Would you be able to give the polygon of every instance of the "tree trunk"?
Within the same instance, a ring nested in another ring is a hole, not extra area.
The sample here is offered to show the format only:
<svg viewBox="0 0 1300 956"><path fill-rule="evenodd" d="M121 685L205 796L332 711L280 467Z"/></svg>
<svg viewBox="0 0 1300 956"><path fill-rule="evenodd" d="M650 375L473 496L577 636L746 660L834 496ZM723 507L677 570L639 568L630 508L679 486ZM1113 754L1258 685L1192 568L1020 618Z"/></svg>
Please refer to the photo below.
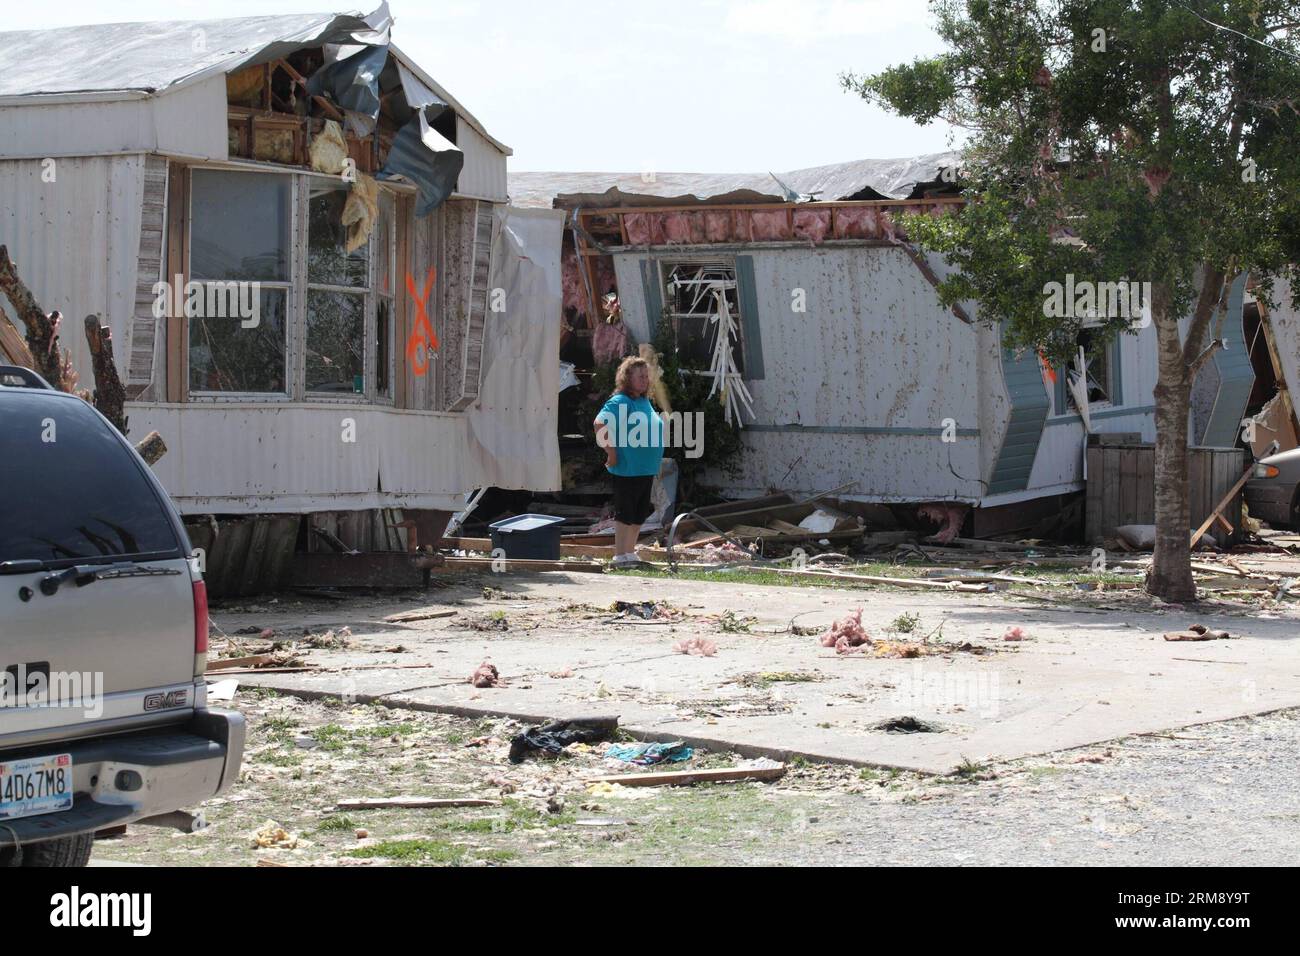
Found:
<svg viewBox="0 0 1300 956"><path fill-rule="evenodd" d="M100 325L97 316L89 315L84 320L87 341L91 354L94 382L93 405L124 435L128 434L127 419L124 410L126 394L115 364L110 327Z"/></svg>
<svg viewBox="0 0 1300 956"><path fill-rule="evenodd" d="M5 245L0 245L0 287L13 306L16 314L26 328L26 344L34 363L34 368L54 389L72 392L76 382L76 375L69 375L71 367L64 350L59 347L58 332L61 316L57 310L47 316L19 276Z"/></svg>
<svg viewBox="0 0 1300 956"><path fill-rule="evenodd" d="M1152 316L1158 343L1158 379L1154 391L1156 436L1154 489L1156 536L1152 567L1147 579L1147 592L1169 602L1187 602L1196 600L1196 589L1190 565L1190 508L1188 478L1188 426L1190 411L1191 375L1185 361L1177 317L1169 315L1168 287L1158 283L1153 288Z"/></svg>

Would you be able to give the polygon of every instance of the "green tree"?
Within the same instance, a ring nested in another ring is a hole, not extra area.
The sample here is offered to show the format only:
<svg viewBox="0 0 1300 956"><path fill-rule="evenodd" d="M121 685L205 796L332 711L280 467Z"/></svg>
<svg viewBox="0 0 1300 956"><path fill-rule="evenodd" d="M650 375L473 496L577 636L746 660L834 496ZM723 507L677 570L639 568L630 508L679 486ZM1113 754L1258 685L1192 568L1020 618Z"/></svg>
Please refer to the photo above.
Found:
<svg viewBox="0 0 1300 956"><path fill-rule="evenodd" d="M1221 344L1228 289L1242 273L1255 277L1257 295L1269 296L1274 276L1295 274L1300 183L1300 1L1287 0L931 0L946 52L864 76L845 74L843 86L888 109L926 124L940 117L964 132L962 181L968 201L957 215L906 218L909 239L943 254L958 270L940 289L945 302L977 300L984 320L1001 321L1008 346L1040 349L1059 366L1075 349L1081 319L1055 317L1045 305L1048 283L1074 280L1150 282L1150 316L1158 343L1158 382L1154 390L1156 430L1156 546L1147 590L1167 600L1195 600L1189 549L1188 434L1190 389L1197 372ZM1093 335L1094 347L1131 330L1132 320L1118 313L1105 316Z"/></svg>

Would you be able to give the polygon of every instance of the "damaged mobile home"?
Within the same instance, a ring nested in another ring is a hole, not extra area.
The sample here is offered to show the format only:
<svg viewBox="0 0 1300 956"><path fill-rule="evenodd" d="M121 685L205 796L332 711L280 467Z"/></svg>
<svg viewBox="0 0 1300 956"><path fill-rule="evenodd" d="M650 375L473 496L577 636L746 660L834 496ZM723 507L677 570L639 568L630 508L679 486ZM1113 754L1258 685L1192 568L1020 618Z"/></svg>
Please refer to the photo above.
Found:
<svg viewBox="0 0 1300 956"><path fill-rule="evenodd" d="M83 385L91 380L87 346L73 330L90 314L111 329L133 437L157 429L169 450L154 468L190 525L195 543L209 546L209 578L224 589L212 559L224 548L247 580L225 582L228 592L274 578L292 550L314 550L329 538L351 550L405 550L414 530L429 544L471 490L488 485L553 489L558 483L555 419L562 214L507 207L505 147L437 81L392 43L392 19L386 5L370 15L305 14L208 21L115 24L0 34L0 238L38 302L66 318L62 342Z"/></svg>
<svg viewBox="0 0 1300 956"><path fill-rule="evenodd" d="M716 315L723 306L736 327L730 363L747 391L749 406L738 410L743 447L736 474L714 473L711 482L728 498L755 496L776 488L800 497L851 484L840 502L920 506L952 535L963 523L974 536L1029 529L1078 500L1085 486L1085 451L1090 435L1145 444L1154 441L1155 333L1138 314L1131 330L1103 349L1091 349L1086 327L1078 342L1087 352L1086 378L1047 366L1036 354L1004 348L1000 325L981 321L976 303L943 308L934 287L949 268L941 257L912 248L896 221L900 213L950 214L960 208L957 153L945 153L900 160L866 160L776 174L511 173L512 203L565 210L563 355L582 370L631 350L666 322L680 357L696 374L715 375ZM1259 324L1259 312L1243 278L1233 287L1221 351L1197 381L1190 437L1195 446L1236 449L1241 419L1280 388L1297 387L1294 354L1252 399L1255 378L1246 344ZM600 303L615 291L624 328L613 336ZM702 283L720 296L700 297ZM1225 472L1240 475L1235 456Z"/></svg>

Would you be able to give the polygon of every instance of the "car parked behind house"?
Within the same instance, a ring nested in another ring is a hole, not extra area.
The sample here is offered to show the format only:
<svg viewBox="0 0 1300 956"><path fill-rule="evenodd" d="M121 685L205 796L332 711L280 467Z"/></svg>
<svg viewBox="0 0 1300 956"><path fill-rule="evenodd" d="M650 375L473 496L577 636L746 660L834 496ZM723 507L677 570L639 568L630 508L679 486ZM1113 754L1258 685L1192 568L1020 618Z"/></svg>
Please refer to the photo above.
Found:
<svg viewBox="0 0 1300 956"><path fill-rule="evenodd" d="M94 408L76 396L53 390L34 372L12 366L0 366L0 471L0 865L85 865L97 831L136 821L192 829L198 820L183 811L228 788L239 771L245 736L243 716L206 707L207 600L204 585L179 516L155 476L125 438Z"/></svg>
<svg viewBox="0 0 1300 956"><path fill-rule="evenodd" d="M1300 532L1300 448L1262 458L1256 465L1254 476L1246 483L1244 495L1251 517L1262 520L1276 528L1289 528Z"/></svg>

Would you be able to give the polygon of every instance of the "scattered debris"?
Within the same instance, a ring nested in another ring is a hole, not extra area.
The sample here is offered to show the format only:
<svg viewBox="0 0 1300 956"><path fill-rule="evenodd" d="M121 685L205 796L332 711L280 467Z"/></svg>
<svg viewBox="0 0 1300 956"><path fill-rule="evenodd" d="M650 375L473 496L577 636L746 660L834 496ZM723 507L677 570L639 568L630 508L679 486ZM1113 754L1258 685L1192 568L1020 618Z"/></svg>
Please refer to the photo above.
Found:
<svg viewBox="0 0 1300 956"><path fill-rule="evenodd" d="M939 725L921 720L913 716L905 715L883 721L872 726L870 729L899 734L924 733L940 733L945 730Z"/></svg>
<svg viewBox="0 0 1300 956"><path fill-rule="evenodd" d="M1230 634L1225 630L1210 630L1204 625L1197 623L1189 626L1185 632L1167 633L1163 635L1165 641L1177 642L1186 641L1204 641L1226 639L1230 639Z"/></svg>
<svg viewBox="0 0 1300 956"><path fill-rule="evenodd" d="M665 743L644 743L629 745L612 745L605 751L605 757L644 766L648 766L664 762L683 762L692 758L694 750L680 741L672 741Z"/></svg>
<svg viewBox="0 0 1300 956"><path fill-rule="evenodd" d="M207 698L208 702L221 701L233 701L239 686L238 680L231 678L212 683L207 686Z"/></svg>
<svg viewBox="0 0 1300 956"><path fill-rule="evenodd" d="M732 610L728 609L716 616L715 620L722 632L729 633L750 633L753 625L757 623L757 618L751 616L743 617L737 616Z"/></svg>
<svg viewBox="0 0 1300 956"><path fill-rule="evenodd" d="M656 601L629 602L620 600L616 600L610 605L609 610L624 618L637 618L643 620L679 620L684 617L684 613L667 602Z"/></svg>
<svg viewBox="0 0 1300 956"><path fill-rule="evenodd" d="M1017 642L1027 639L1028 635L1020 626L1011 626L1002 636L1002 641Z"/></svg>
<svg viewBox="0 0 1300 956"><path fill-rule="evenodd" d="M615 716L581 718L558 721L530 728L512 739L509 755L511 763L521 763L529 753L536 751L560 755L568 745L575 743L590 743L608 739L616 731L619 717Z"/></svg>
<svg viewBox="0 0 1300 956"><path fill-rule="evenodd" d="M470 629L476 631L489 631L504 632L510 630L510 624L504 612L496 611L484 616L471 618L466 621L466 626Z"/></svg>
<svg viewBox="0 0 1300 956"><path fill-rule="evenodd" d="M674 643L671 649L676 653L686 655L693 655L711 657L715 656L717 652L717 645L708 639L696 636Z"/></svg>
<svg viewBox="0 0 1300 956"><path fill-rule="evenodd" d="M566 667L549 673L548 676L555 679L560 679L571 678L575 676L574 671L570 668Z"/></svg>
<svg viewBox="0 0 1300 956"><path fill-rule="evenodd" d="M498 669L488 661L484 661L469 677L468 682L477 688L487 688L499 686L501 681Z"/></svg>
<svg viewBox="0 0 1300 956"><path fill-rule="evenodd" d="M871 643L871 638L862 625L862 608L858 608L843 619L835 622L827 632L820 637L819 642L823 647L835 648L837 654L851 654L857 647Z"/></svg>
<svg viewBox="0 0 1300 956"><path fill-rule="evenodd" d="M286 830L279 824L268 819L252 836L253 845L258 848L294 849L299 845L299 838Z"/></svg>

